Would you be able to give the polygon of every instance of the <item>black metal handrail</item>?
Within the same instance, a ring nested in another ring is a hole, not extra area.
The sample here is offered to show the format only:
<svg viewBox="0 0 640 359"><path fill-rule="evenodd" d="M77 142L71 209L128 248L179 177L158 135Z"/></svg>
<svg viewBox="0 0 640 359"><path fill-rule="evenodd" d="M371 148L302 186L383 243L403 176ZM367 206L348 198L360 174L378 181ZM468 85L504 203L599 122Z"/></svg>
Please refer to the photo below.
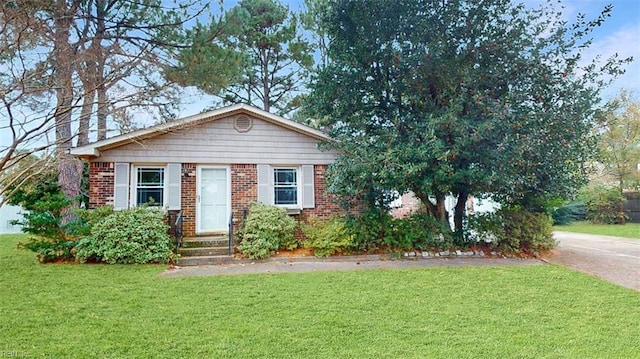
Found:
<svg viewBox="0 0 640 359"><path fill-rule="evenodd" d="M228 249L228 254L231 255L232 253L233 233L233 211L230 212L228 227L229 231L228 236L229 240Z"/></svg>
<svg viewBox="0 0 640 359"><path fill-rule="evenodd" d="M182 245L183 235L183 214L181 210L176 213L175 214L175 220L171 222L171 216L169 217L170 223L173 222L173 236L175 240L175 250L177 251L179 247L183 246Z"/></svg>

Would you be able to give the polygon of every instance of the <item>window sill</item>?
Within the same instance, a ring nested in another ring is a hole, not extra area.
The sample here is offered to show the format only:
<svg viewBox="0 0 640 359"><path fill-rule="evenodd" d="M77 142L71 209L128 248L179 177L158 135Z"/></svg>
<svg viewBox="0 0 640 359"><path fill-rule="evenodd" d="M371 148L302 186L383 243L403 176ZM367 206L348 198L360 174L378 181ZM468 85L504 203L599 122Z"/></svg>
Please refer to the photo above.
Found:
<svg viewBox="0 0 640 359"><path fill-rule="evenodd" d="M292 215L296 215L301 213L301 208L297 208L289 207L290 208L286 208L287 214Z"/></svg>

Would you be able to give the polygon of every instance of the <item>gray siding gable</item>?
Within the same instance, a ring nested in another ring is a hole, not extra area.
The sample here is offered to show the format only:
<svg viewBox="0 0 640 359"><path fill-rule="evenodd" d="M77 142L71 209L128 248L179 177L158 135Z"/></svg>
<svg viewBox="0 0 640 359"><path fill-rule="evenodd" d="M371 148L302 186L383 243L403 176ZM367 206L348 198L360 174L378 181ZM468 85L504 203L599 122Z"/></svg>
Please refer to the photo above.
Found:
<svg viewBox="0 0 640 359"><path fill-rule="evenodd" d="M332 151L323 151L318 148L319 138L282 126L277 122L270 121L249 115L242 114L251 118L253 123L250 131L242 132L233 127L236 115L224 117L179 128L144 139L100 151L97 161L107 162L156 163L202 163L220 164L243 163L268 164L328 164L334 162L336 153Z"/></svg>

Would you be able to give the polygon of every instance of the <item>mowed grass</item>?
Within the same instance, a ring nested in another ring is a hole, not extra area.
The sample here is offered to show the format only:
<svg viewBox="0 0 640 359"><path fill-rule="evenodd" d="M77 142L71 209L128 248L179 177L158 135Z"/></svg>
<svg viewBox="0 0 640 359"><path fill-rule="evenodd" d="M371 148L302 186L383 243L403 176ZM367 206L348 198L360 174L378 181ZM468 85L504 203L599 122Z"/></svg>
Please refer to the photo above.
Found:
<svg viewBox="0 0 640 359"><path fill-rule="evenodd" d="M14 248L20 236L0 236L0 351L14 355L56 358L484 358L640 358L640 293L556 266L546 265L514 267L450 268L271 274L176 278L158 277L164 266L40 265L32 253Z"/></svg>
<svg viewBox="0 0 640 359"><path fill-rule="evenodd" d="M580 221L582 222L576 222L568 225L556 226L555 225L554 230L579 233L603 235L631 238L640 239L640 223L627 223L623 225L616 225L596 224Z"/></svg>

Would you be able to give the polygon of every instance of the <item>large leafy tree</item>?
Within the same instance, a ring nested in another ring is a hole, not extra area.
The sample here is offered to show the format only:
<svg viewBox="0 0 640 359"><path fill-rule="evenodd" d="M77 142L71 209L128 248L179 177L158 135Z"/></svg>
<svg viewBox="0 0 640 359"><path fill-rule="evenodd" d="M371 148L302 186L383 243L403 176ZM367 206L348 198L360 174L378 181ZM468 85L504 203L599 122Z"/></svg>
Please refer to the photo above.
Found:
<svg viewBox="0 0 640 359"><path fill-rule="evenodd" d="M191 43L195 46L182 52L180 56L180 65L172 70L183 85L193 85L210 94L217 95L226 103L245 103L284 115L296 110L300 105L300 100L305 82L314 63L312 46L303 36L299 28L299 19L286 6L275 0L243 0L221 17L211 19L208 24L200 24L192 33ZM197 61L207 54L211 56L209 60ZM208 74L217 74L226 75L212 78Z"/></svg>
<svg viewBox="0 0 640 359"><path fill-rule="evenodd" d="M640 186L640 144L640 102L634 99L633 95L623 90L614 100L610 101L610 107L608 111L603 112L598 130L601 134L599 141L600 159L603 164L606 173L615 180L621 193L626 190L638 190Z"/></svg>
<svg viewBox="0 0 640 359"><path fill-rule="evenodd" d="M342 154L332 170L332 189L341 194L375 197L382 190L413 191L425 204L430 215L446 223L445 196L452 195L456 198L455 213L456 230L462 230L464 204L468 196L488 194L504 203L518 204L538 211L543 200L568 195L585 181L582 163L593 154L592 127L599 91L611 77L620 73L619 66L626 61L613 58L597 63L583 63L582 52L590 46L589 33L610 14L610 6L591 22L580 16L574 24L564 23L550 4L533 10L507 0L455 1L426 0L388 1L335 0L330 2L323 21L329 40L329 64L318 73L310 99L310 108L338 141L334 144Z"/></svg>

